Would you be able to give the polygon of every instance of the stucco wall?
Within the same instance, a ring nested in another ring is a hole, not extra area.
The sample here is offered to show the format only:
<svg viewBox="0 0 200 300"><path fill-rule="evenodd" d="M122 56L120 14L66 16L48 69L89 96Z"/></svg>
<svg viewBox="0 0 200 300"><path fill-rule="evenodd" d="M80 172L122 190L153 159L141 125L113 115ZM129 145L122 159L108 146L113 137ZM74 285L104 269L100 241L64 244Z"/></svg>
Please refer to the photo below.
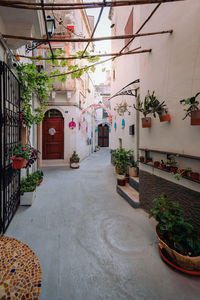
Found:
<svg viewBox="0 0 200 300"><path fill-rule="evenodd" d="M200 23L199 18L200 4L200 0L189 0L181 2L162 4L155 14L148 23L145 28L145 32L150 32L173 29L173 33L164 35L141 38L140 40L142 48L152 48L152 53L148 55L140 55L141 99L144 99L148 89L152 92L154 89L158 99L166 102L168 108L171 115L171 122L160 123L159 119L153 119L151 129L142 129L140 124L140 147L174 152L196 156L200 156L200 126L190 126L190 118L183 120L184 114L184 109L179 100L193 96L200 91L200 40L199 29ZM200 172L200 161L183 158L177 158L180 168L191 167L195 172ZM151 12L154 6L147 5L141 7L141 22L143 22ZM153 160L161 157L161 155L151 153ZM139 168L144 169L142 165Z"/></svg>
<svg viewBox="0 0 200 300"><path fill-rule="evenodd" d="M110 100L113 118L113 122L111 130L110 139L110 148L114 149L119 147L119 138L123 139L122 140L122 147L129 149L134 149L136 157L137 155L137 129L135 128L135 136L129 135L129 126L134 124L137 128L136 119L136 114L135 110L131 107L129 109L131 113L129 117L127 111L124 115L124 117L119 116L114 109L117 103L121 103L123 101L127 101L128 105L133 106L136 100L135 97L129 96L118 96ZM112 64L111 81L111 96L118 92L118 91L131 82L139 78L139 55L126 55L128 56L123 56L114 60ZM116 24L115 25L112 30L112 34L119 35L124 35L124 29L125 27L132 9L132 7L121 7L119 8L113 8L112 24ZM133 16L134 21L133 24L133 29L135 33L139 25L139 6L134 7ZM112 52L118 52L124 47L125 41L123 40L118 40L116 41L112 41ZM136 49L139 45L139 40L135 40L129 47L129 50ZM125 127L126 128L122 129L122 118L126 119L125 120ZM115 131L114 125L115 121L117 124L117 128ZM115 80L114 77L113 71L115 74Z"/></svg>

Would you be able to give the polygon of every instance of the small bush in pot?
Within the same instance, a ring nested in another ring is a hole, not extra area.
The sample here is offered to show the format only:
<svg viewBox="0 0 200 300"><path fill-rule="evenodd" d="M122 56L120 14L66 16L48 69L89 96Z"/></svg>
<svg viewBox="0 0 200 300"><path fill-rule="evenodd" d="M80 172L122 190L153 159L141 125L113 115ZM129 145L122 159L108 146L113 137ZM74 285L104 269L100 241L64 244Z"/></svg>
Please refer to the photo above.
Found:
<svg viewBox="0 0 200 300"><path fill-rule="evenodd" d="M80 168L79 167L79 163L80 159L77 153L75 152L77 151L73 151L73 153L71 157L70 158L70 167L74 169Z"/></svg>
<svg viewBox="0 0 200 300"><path fill-rule="evenodd" d="M184 106L188 106L185 110L184 108L185 114L183 120L187 118L189 116L191 119L191 125L200 125L200 103L197 99L197 98L200 94L200 92L199 92L194 97L188 98L181 100L180 99L180 103L184 105Z"/></svg>
<svg viewBox="0 0 200 300"><path fill-rule="evenodd" d="M178 265L186 269L200 269L200 242L199 233L197 230L195 225L189 220L185 219L183 211L179 207L179 202L171 202L167 201L167 197L164 193L158 198L154 199L155 207L150 210L150 219L153 215L158 223L156 229L159 240L160 241L159 246L165 249L171 257Z"/></svg>
<svg viewBox="0 0 200 300"><path fill-rule="evenodd" d="M16 146L9 152L14 156L10 158L13 162L13 168L15 169L19 169L23 168L26 164L30 157L30 150L28 146L29 145L23 145L21 144Z"/></svg>
<svg viewBox="0 0 200 300"><path fill-rule="evenodd" d="M138 105L136 106L134 103L133 107L138 111L142 113L144 117L140 120L142 120L142 128L150 128L151 126L151 117L147 117L148 115L152 113L152 107L151 105L152 101L152 97L154 97L154 91L152 95L150 95L149 90L144 100L144 102L140 101L138 101Z"/></svg>
<svg viewBox="0 0 200 300"><path fill-rule="evenodd" d="M129 157L129 175L132 177L137 177L137 160L136 162L133 154L133 152Z"/></svg>

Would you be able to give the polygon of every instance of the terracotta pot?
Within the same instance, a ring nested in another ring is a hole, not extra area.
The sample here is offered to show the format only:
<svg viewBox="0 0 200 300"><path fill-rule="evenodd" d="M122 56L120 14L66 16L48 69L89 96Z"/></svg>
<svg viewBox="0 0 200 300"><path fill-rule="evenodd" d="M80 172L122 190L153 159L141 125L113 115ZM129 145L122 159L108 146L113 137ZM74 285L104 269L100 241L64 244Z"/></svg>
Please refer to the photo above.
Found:
<svg viewBox="0 0 200 300"><path fill-rule="evenodd" d="M79 163L77 162L71 162L70 164L70 168L74 169L78 169L79 167Z"/></svg>
<svg viewBox="0 0 200 300"><path fill-rule="evenodd" d="M178 168L176 167L171 167L170 170L171 172L176 174L178 170Z"/></svg>
<svg viewBox="0 0 200 300"><path fill-rule="evenodd" d="M165 165L161 163L160 167L162 168L160 169L164 169L162 170L166 169L166 166Z"/></svg>
<svg viewBox="0 0 200 300"><path fill-rule="evenodd" d="M187 270L200 270L200 256L196 257L193 257L185 256L177 252L169 247L160 237L157 231L157 227L156 229L156 234L159 241L159 246L162 250L164 248L170 256L175 263L181 267Z"/></svg>
<svg viewBox="0 0 200 300"><path fill-rule="evenodd" d="M119 167L115 167L116 174L119 174L120 170L120 168Z"/></svg>
<svg viewBox="0 0 200 300"><path fill-rule="evenodd" d="M137 167L129 167L129 175L132 177L137 177Z"/></svg>
<svg viewBox="0 0 200 300"><path fill-rule="evenodd" d="M27 160L22 157L11 157L13 158L9 158L13 161L13 168L16 169L21 169L27 164Z"/></svg>
<svg viewBox="0 0 200 300"><path fill-rule="evenodd" d="M199 180L199 173L195 172L191 172L190 175L191 178L195 180Z"/></svg>
<svg viewBox="0 0 200 300"><path fill-rule="evenodd" d="M38 181L38 185L40 185L42 183L43 179L44 178L40 178Z"/></svg>
<svg viewBox="0 0 200 300"><path fill-rule="evenodd" d="M191 114L191 125L200 125L200 110L196 110L198 111L192 111Z"/></svg>
<svg viewBox="0 0 200 300"><path fill-rule="evenodd" d="M146 163L148 163L152 162L152 159L146 159Z"/></svg>
<svg viewBox="0 0 200 300"><path fill-rule="evenodd" d="M125 183L129 183L129 174L126 174L125 179Z"/></svg>
<svg viewBox="0 0 200 300"><path fill-rule="evenodd" d="M160 162L159 161L155 161L154 163L154 167L158 167L157 168L160 166Z"/></svg>
<svg viewBox="0 0 200 300"><path fill-rule="evenodd" d="M142 156L140 156L140 162L143 163L144 163L144 157Z"/></svg>
<svg viewBox="0 0 200 300"><path fill-rule="evenodd" d="M160 114L159 115L160 122L170 121L171 119L171 117L169 113L168 114L168 109L163 109L162 113Z"/></svg>
<svg viewBox="0 0 200 300"><path fill-rule="evenodd" d="M125 174L118 174L117 177L117 184L121 186L125 186L125 182L126 184L125 179Z"/></svg>
<svg viewBox="0 0 200 300"><path fill-rule="evenodd" d="M148 117L140 119L142 120L142 128L150 128L151 126L151 117Z"/></svg>
<svg viewBox="0 0 200 300"><path fill-rule="evenodd" d="M184 169L182 169L178 172L180 173L182 177L186 177L187 175L187 171Z"/></svg>

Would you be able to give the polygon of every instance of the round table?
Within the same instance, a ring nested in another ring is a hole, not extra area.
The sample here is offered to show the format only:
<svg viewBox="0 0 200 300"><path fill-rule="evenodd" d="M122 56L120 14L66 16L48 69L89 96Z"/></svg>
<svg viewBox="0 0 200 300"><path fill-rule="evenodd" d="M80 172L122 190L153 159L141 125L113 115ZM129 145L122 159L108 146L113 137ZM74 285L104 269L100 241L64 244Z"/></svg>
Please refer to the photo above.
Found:
<svg viewBox="0 0 200 300"><path fill-rule="evenodd" d="M0 299L3 300L26 300L24 299L33 300L38 300L39 298L40 291L42 279L42 273L39 261L33 251L25 244L13 238L5 236L0 236Z"/></svg>

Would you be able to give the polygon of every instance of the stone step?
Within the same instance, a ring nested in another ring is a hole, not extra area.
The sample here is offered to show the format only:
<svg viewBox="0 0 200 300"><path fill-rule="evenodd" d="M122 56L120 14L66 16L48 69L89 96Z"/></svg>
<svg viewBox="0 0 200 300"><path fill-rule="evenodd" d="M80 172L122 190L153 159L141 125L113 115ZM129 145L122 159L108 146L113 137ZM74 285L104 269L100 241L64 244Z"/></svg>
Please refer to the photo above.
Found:
<svg viewBox="0 0 200 300"><path fill-rule="evenodd" d="M128 184L124 185L126 186L119 186L118 184L116 188L118 193L129 203L132 207L137 208L140 206L139 198L139 194L138 191L133 188Z"/></svg>
<svg viewBox="0 0 200 300"><path fill-rule="evenodd" d="M129 185L135 189L135 190L139 192L139 177L129 177Z"/></svg>

